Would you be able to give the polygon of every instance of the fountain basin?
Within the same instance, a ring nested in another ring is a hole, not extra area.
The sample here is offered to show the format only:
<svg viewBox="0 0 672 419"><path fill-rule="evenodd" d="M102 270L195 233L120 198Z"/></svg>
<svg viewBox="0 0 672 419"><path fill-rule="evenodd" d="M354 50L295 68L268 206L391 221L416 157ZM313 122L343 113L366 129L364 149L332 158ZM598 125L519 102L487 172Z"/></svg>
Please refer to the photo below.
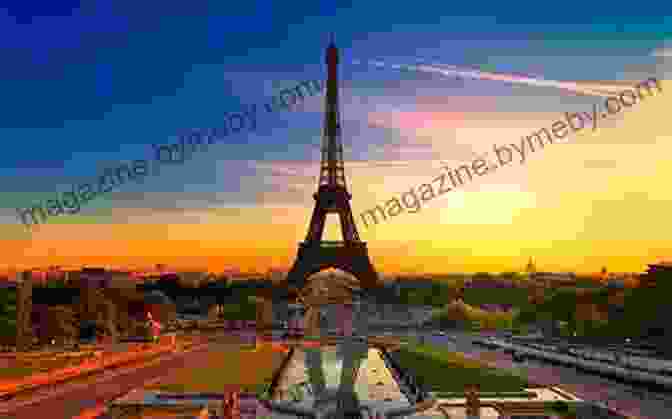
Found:
<svg viewBox="0 0 672 419"><path fill-rule="evenodd" d="M285 367L279 374L270 390L270 400L265 402L270 410L285 414L290 413L312 417L322 417L329 412L338 411L352 415L356 412L369 411L362 417L369 417L372 412L385 412L389 416L408 414L427 409L433 405L431 398L423 399L414 395L410 399L406 386L400 385L396 377L402 376L401 371L393 371L384 358L384 348L363 339L347 339L325 342L297 342Z"/></svg>

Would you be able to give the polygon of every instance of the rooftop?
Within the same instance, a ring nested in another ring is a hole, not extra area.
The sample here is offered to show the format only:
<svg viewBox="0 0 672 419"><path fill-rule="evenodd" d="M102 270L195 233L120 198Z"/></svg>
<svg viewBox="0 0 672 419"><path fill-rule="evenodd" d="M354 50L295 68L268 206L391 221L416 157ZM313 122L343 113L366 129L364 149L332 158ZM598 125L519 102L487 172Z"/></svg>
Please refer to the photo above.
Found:
<svg viewBox="0 0 672 419"><path fill-rule="evenodd" d="M661 261L661 262L653 264L650 264L647 266L652 267L653 267L665 269L672 269L672 261Z"/></svg>

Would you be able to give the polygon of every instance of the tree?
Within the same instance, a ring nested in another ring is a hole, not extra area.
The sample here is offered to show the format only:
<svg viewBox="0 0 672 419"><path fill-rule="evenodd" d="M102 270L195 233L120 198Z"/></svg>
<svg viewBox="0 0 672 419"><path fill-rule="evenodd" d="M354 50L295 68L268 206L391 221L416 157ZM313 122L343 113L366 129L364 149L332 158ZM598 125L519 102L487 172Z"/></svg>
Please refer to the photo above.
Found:
<svg viewBox="0 0 672 419"><path fill-rule="evenodd" d="M483 320L479 319L473 319L468 321L469 329L475 331L479 331L483 329L485 325Z"/></svg>
<svg viewBox="0 0 672 419"><path fill-rule="evenodd" d="M567 402L559 400L552 403L547 409L549 414L559 415L563 419L575 419L577 416L577 411L575 406L573 405L570 406Z"/></svg>
<svg viewBox="0 0 672 419"><path fill-rule="evenodd" d="M534 308L535 307L531 305L521 309L518 313L514 320L518 324L526 324L535 323L538 318L538 311Z"/></svg>
<svg viewBox="0 0 672 419"><path fill-rule="evenodd" d="M499 278L506 280L512 281L516 281L520 279L521 279L521 275L517 272L504 272L499 275Z"/></svg>
<svg viewBox="0 0 672 419"><path fill-rule="evenodd" d="M107 310L107 315L99 318L101 322L101 326L107 321L114 322L121 337L125 337L136 336L136 323L143 319L145 315L144 306L146 295L140 287L133 286L133 287L108 288L103 290L104 298L100 307L100 311ZM113 310L104 306L110 302L115 306Z"/></svg>
<svg viewBox="0 0 672 419"><path fill-rule="evenodd" d="M106 298L103 302L102 300L98 306L100 315L97 320L97 324L105 336L110 336L115 342L118 336L117 315L118 308L113 302Z"/></svg>
<svg viewBox="0 0 672 419"><path fill-rule="evenodd" d="M486 272L478 272L473 275L473 279L480 280L484 280L491 279L492 277L490 273Z"/></svg>
<svg viewBox="0 0 672 419"><path fill-rule="evenodd" d="M46 282L46 288L66 288L67 286L66 281L65 283L65 278L52 278Z"/></svg>
<svg viewBox="0 0 672 419"><path fill-rule="evenodd" d="M441 328L456 328L467 325L468 321L468 316L466 312L466 308L464 304L457 302L453 302L446 305L441 309L437 309L432 314L431 322Z"/></svg>
<svg viewBox="0 0 672 419"><path fill-rule="evenodd" d="M17 330L16 319L17 321L16 292L15 288L0 288L0 342L7 344L14 343L16 336Z"/></svg>
<svg viewBox="0 0 672 419"><path fill-rule="evenodd" d="M45 329L40 337L43 344L55 339L60 343L76 340L79 334L78 325L75 317L73 308L66 306L48 306L45 321Z"/></svg>

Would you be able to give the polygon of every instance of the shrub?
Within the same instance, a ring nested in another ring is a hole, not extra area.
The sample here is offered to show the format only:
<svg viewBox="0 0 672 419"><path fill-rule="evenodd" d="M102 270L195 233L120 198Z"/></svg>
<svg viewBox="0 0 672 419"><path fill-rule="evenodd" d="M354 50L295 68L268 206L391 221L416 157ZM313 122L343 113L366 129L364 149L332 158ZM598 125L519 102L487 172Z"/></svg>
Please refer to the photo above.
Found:
<svg viewBox="0 0 672 419"><path fill-rule="evenodd" d="M525 379L502 371L491 368L475 360L468 359L459 354L428 345L409 345L391 353L401 366L409 369L418 380L420 385L429 391L463 391L465 385L476 384L480 386L482 392L503 392L521 391L530 384Z"/></svg>

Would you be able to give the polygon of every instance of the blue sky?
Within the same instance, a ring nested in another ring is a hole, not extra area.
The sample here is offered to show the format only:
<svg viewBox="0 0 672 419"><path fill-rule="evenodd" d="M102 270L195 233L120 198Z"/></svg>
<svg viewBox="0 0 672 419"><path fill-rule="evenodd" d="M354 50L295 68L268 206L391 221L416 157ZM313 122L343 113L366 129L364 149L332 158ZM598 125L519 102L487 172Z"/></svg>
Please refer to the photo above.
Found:
<svg viewBox="0 0 672 419"><path fill-rule="evenodd" d="M263 103L280 90L302 81L325 77L324 51L332 31L341 52L341 90L346 160L360 162L367 170L380 169L357 178L361 190L376 188L372 176L383 179L399 176L397 191L412 183L400 183L413 164L473 155L475 145L455 126L438 131L406 130L384 116L430 108L454 115L482 112L492 115L564 112L570 106L591 106L595 98L535 84L475 79L456 80L437 73L393 69L391 65L435 64L503 73L526 73L545 80L607 82L669 76L672 32L672 16L659 6L636 10L614 3L563 2L555 5L535 3L457 5L441 2L419 8L407 2L307 2L170 2L114 0L93 2L80 8L75 1L46 2L14 1L0 8L0 93L0 135L6 146L0 156L0 220L9 240L21 237L14 209L50 198L55 191L67 190L71 183L95 178L102 168L132 159L151 158L151 144L168 143L181 128L220 127L223 114L244 104ZM263 116L257 133L245 133L184 165L90 202L80 214L94 216L99 224L129 223L135 213L139 223L203 223L200 217L186 219L186 211L297 206L311 211L311 192L316 186L318 147L322 130L322 97L312 97L299 110ZM383 201L391 181L379 181L388 185L374 196ZM298 236L305 234L307 219L299 221ZM370 60L385 61L386 67L371 66ZM92 221L68 217L74 225ZM496 130L492 121L481 115L477 117ZM376 201L359 201L360 210ZM222 223L235 223L235 216ZM151 218L140 216L151 210ZM163 210L167 218L156 217Z"/></svg>

